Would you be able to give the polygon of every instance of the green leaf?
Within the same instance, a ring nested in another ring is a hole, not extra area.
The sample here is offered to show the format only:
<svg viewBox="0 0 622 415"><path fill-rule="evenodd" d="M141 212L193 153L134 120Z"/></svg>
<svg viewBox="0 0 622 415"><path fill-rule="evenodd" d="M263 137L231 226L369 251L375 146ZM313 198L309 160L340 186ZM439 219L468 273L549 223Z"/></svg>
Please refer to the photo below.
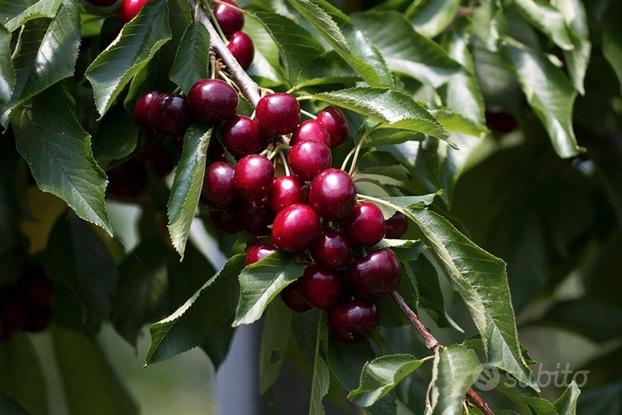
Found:
<svg viewBox="0 0 622 415"><path fill-rule="evenodd" d="M56 361L62 380L65 399L70 413L99 415L116 414L138 415L140 411L125 385L121 381L104 354L98 345L85 335L77 331L58 327L54 327L51 331ZM97 381L88 381L90 378Z"/></svg>
<svg viewBox="0 0 622 415"><path fill-rule="evenodd" d="M359 386L355 389L349 392L348 398L358 406L367 407L374 405L380 399L396 387L399 382L417 369L424 362L411 355L401 354L383 356L366 363L363 367L360 377Z"/></svg>
<svg viewBox="0 0 622 415"><path fill-rule="evenodd" d="M186 29L182 37L172 66L170 72L170 79L178 85L187 94L193 84L197 81L208 77L209 58L210 36L205 27L201 23L194 21Z"/></svg>
<svg viewBox="0 0 622 415"><path fill-rule="evenodd" d="M577 405L579 397L581 392L575 381L573 380L560 397L554 404L555 407L560 415L577 415Z"/></svg>
<svg viewBox="0 0 622 415"><path fill-rule="evenodd" d="M92 145L94 156L100 166L107 168L112 162L124 159L132 154L136 148L138 140L139 130L131 115L121 107L115 107L110 111L99 121Z"/></svg>
<svg viewBox="0 0 622 415"><path fill-rule="evenodd" d="M418 228L423 242L430 247L434 255L435 266L446 274L466 304L476 326L482 337L488 363L508 372L525 384L537 390L538 388L523 357L518 339L514 313L509 290L505 263L477 246L463 235L449 222L438 214L428 210L415 210L410 209L402 211Z"/></svg>
<svg viewBox="0 0 622 415"><path fill-rule="evenodd" d="M104 196L106 185L106 175L95 161L91 149L90 136L84 131L73 115L67 98L61 88L53 88L37 96L26 105L19 107L12 115L11 120L18 151L27 162L38 186L41 190L52 193L65 201L79 217L101 227L111 235L112 231L104 205Z"/></svg>
<svg viewBox="0 0 622 415"><path fill-rule="evenodd" d="M29 415L27 411L13 400L7 397L0 394L0 413L7 415Z"/></svg>
<svg viewBox="0 0 622 415"><path fill-rule="evenodd" d="M474 351L460 345L454 345L441 349L435 355L433 372L432 377L431 402L431 414L458 414L462 412L463 404L466 392L477 379L482 371L482 367Z"/></svg>
<svg viewBox="0 0 622 415"><path fill-rule="evenodd" d="M573 50L564 52L565 61L568 66L570 77L574 87L581 95L585 94L584 85L584 81L590 59L591 49L591 44L589 40L589 33L585 8L580 0L559 0L555 3L562 13L567 24L571 35L572 40L575 46Z"/></svg>
<svg viewBox="0 0 622 415"><path fill-rule="evenodd" d="M328 392L330 384L330 373L328 365L323 357L326 349L327 325L323 320L325 313L320 313L318 318L312 375L309 410L309 415L324 415L325 411L322 402L324 397Z"/></svg>
<svg viewBox="0 0 622 415"><path fill-rule="evenodd" d="M280 291L303 274L305 266L295 261L295 256L282 252L271 254L271 255L245 268L239 276L240 286L240 296L233 325L238 326L244 324L249 324L259 319L270 302L278 295Z"/></svg>
<svg viewBox="0 0 622 415"><path fill-rule="evenodd" d="M11 34L4 28L0 26L0 108L3 108L6 103L10 100L15 82L15 75L13 65L11 58Z"/></svg>
<svg viewBox="0 0 622 415"><path fill-rule="evenodd" d="M585 297L559 302L553 305L537 324L542 325L552 325L567 330L575 332L591 340L599 343L603 343L617 339L622 337L622 308L610 304Z"/></svg>
<svg viewBox="0 0 622 415"><path fill-rule="evenodd" d="M437 119L444 129L450 133L455 133L462 134L474 137L478 137L483 138L481 137L489 132L489 131L483 124L476 123L457 112L446 109L436 109L429 112Z"/></svg>
<svg viewBox="0 0 622 415"><path fill-rule="evenodd" d="M217 274L206 282L199 290L170 316L156 323L151 325L151 345L146 358L147 364L164 360L203 344L216 330L230 325L234 314L239 288L236 277L244 267L244 255L236 255L229 259Z"/></svg>
<svg viewBox="0 0 622 415"><path fill-rule="evenodd" d="M452 22L456 17L460 4L460 0L424 0L416 2L412 2L412 6L406 11L406 16L411 16L410 19L415 29L423 35L429 38L435 37L443 32Z"/></svg>
<svg viewBox="0 0 622 415"><path fill-rule="evenodd" d="M261 23L269 33L278 48L287 79L289 80L290 84L294 85L303 80L301 73L307 65L318 56L324 54L324 49L320 43L314 39L308 31L291 20L283 16L274 13L264 12L257 12L254 15Z"/></svg>
<svg viewBox="0 0 622 415"><path fill-rule="evenodd" d="M96 106L100 115L104 115L124 88L137 73L150 61L161 46L171 39L171 32L168 20L168 9L166 0L154 0L147 3L138 15L130 22L124 25L120 35L91 63L86 72L86 76L92 85Z"/></svg>
<svg viewBox="0 0 622 415"><path fill-rule="evenodd" d="M414 30L412 26L402 14L395 12L370 11L353 15L353 22L373 43L379 49L391 71L406 75L431 85L436 88L449 81L450 78L461 70L460 64L450 58L440 46Z"/></svg>
<svg viewBox="0 0 622 415"><path fill-rule="evenodd" d="M374 117L381 122L380 128L399 129L420 132L442 139L447 139L447 133L433 116L428 111L405 94L394 90L377 88L357 87L313 95L312 98L345 108L369 117Z"/></svg>
<svg viewBox="0 0 622 415"><path fill-rule="evenodd" d="M300 77L299 83L294 85L292 89L300 89L304 87L311 86L329 84L352 84L360 79L356 72L334 51L329 51L313 59L304 69Z"/></svg>
<svg viewBox="0 0 622 415"><path fill-rule="evenodd" d="M73 3L67 3L61 7L52 20L37 20L26 25L20 34L13 60L13 65L15 73L15 81L11 99L0 111L5 112L12 109L61 80L73 76L80 42L79 19L77 5Z"/></svg>
<svg viewBox="0 0 622 415"><path fill-rule="evenodd" d="M280 51L270 34L265 27L254 15L249 13L245 17L244 31L253 39L255 49L255 53L253 63L247 72L252 77L260 80L263 85L269 86L282 84L284 77L279 59Z"/></svg>
<svg viewBox="0 0 622 415"><path fill-rule="evenodd" d="M269 306L262 324L262 328L260 354L260 367L259 371L260 381L260 393L263 394L267 392L276 381L287 352L291 330L292 316L292 312L285 305L282 301L274 301Z"/></svg>
<svg viewBox="0 0 622 415"><path fill-rule="evenodd" d="M622 90L622 29L619 24L619 16L622 15L622 3L615 1L609 1L607 10L604 14L603 23L602 48L603 54L614 70L618 79L621 92Z"/></svg>
<svg viewBox="0 0 622 415"><path fill-rule="evenodd" d="M45 18L54 18L58 9L63 0L5 0L0 5L0 23L8 30L12 32L21 26L34 19Z"/></svg>
<svg viewBox="0 0 622 415"><path fill-rule="evenodd" d="M173 245L183 259L183 256L190 228L200 197L204 179L207 149L212 136L212 129L199 125L193 125L186 132L182 154L175 175L168 202L168 227Z"/></svg>
<svg viewBox="0 0 622 415"><path fill-rule="evenodd" d="M563 158L573 157L584 150L577 145L572 125L572 114L574 102L577 94L574 88L563 72L549 61L545 56L518 43L508 39L503 48L504 54L511 64L518 78L529 103L544 125L558 155Z"/></svg>
<svg viewBox="0 0 622 415"><path fill-rule="evenodd" d="M13 401L23 407L27 414L38 415L48 415L48 406L46 380L44 376L38 356L28 335L24 332L15 332L8 341L0 344L0 394L8 397Z"/></svg>
<svg viewBox="0 0 622 415"><path fill-rule="evenodd" d="M365 36L362 32L353 27L348 17L340 13L335 16L335 10L331 5L319 0L289 0L289 2L322 36L349 65L372 87L392 87L394 82L392 77L381 54ZM338 22L334 21L334 17L339 18Z"/></svg>
<svg viewBox="0 0 622 415"><path fill-rule="evenodd" d="M567 26L563 15L559 10L543 0L513 0L514 5L518 8L519 12L534 26L547 36L563 50L571 50L575 47L572 41L571 34Z"/></svg>

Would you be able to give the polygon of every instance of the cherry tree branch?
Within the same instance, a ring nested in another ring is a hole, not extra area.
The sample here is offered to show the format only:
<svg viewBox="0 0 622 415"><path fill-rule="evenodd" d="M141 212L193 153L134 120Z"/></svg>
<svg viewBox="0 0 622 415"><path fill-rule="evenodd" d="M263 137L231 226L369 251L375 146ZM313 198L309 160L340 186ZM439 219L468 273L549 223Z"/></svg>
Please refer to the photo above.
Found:
<svg viewBox="0 0 622 415"><path fill-rule="evenodd" d="M402 296L395 290L392 294L393 299L404 313L419 334L424 340L426 346L429 350L434 351L442 346L421 321L417 315L407 304ZM474 389L469 388L467 392L467 396L475 406L479 408L485 415L494 415L492 411L488 405Z"/></svg>
<svg viewBox="0 0 622 415"><path fill-rule="evenodd" d="M210 36L210 44L218 56L221 58L245 97L250 101L253 106L256 106L260 98L260 88L248 75L244 69L240 66L236 59L231 53L222 39L220 35L204 11L197 2L198 0L189 0L189 4L193 10L197 10L196 18L207 30Z"/></svg>

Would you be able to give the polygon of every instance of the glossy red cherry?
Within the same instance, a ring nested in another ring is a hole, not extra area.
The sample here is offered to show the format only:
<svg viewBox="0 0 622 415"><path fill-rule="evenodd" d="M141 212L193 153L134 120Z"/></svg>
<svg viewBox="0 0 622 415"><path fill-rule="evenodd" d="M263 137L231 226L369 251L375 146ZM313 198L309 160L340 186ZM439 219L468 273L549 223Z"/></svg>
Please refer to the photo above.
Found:
<svg viewBox="0 0 622 415"><path fill-rule="evenodd" d="M353 291L359 296L363 298L376 298L392 292L398 288L400 279L400 265L399 260L393 251L389 249L381 249L353 262L348 269L347 277Z"/></svg>
<svg viewBox="0 0 622 415"><path fill-rule="evenodd" d="M350 263L353 253L351 245L348 239L341 233L331 229L323 229L319 236L311 248L311 254L315 262L319 265L325 268L335 270L345 267Z"/></svg>
<svg viewBox="0 0 622 415"><path fill-rule="evenodd" d="M344 115L339 109L331 106L329 106L318 113L316 119L326 130L330 136L331 144L333 148L338 146L347 140L348 136L348 125Z"/></svg>
<svg viewBox="0 0 622 415"><path fill-rule="evenodd" d="M242 196L249 199L260 199L267 196L271 190L274 174L274 169L271 161L264 156L258 155L249 155L239 160L235 168L235 187Z"/></svg>
<svg viewBox="0 0 622 415"><path fill-rule="evenodd" d="M385 236L386 238L395 239L400 238L404 235L407 230L408 225L408 221L406 217L400 212L396 212L393 216L385 221L386 234Z"/></svg>
<svg viewBox="0 0 622 415"><path fill-rule="evenodd" d="M207 167L204 178L204 182L202 190L202 198L209 206L223 208L229 206L234 201L236 193L234 183L234 170L232 166L225 162L214 162Z"/></svg>
<svg viewBox="0 0 622 415"><path fill-rule="evenodd" d="M148 183L148 173L144 165L135 159L131 159L117 166L107 172L108 179L107 194L116 197L123 199L133 199L141 195L146 188Z"/></svg>
<svg viewBox="0 0 622 415"><path fill-rule="evenodd" d="M270 136L288 134L294 131L300 122L300 107L298 102L294 96L286 93L274 93L261 98L256 107L256 118L263 132Z"/></svg>
<svg viewBox="0 0 622 415"><path fill-rule="evenodd" d="M318 142L308 141L297 143L291 150L289 154L288 159L291 169L296 176L305 181L311 180L322 171L330 168L331 162L331 151L326 145Z"/></svg>
<svg viewBox="0 0 622 415"><path fill-rule="evenodd" d="M379 322L379 314L375 304L362 300L354 300L349 302L339 304L332 308L329 313L329 329L331 334L340 341L348 343L354 343L362 341L370 337Z"/></svg>
<svg viewBox="0 0 622 415"><path fill-rule="evenodd" d="M254 235L266 235L270 234L268 227L274 218L274 214L270 206L268 197L257 199L243 199L241 202L240 211L239 211L243 229Z"/></svg>
<svg viewBox="0 0 622 415"><path fill-rule="evenodd" d="M188 103L193 116L199 121L210 124L215 124L228 118L235 114L238 104L238 96L235 90L228 84L221 80L213 79L200 80L193 84L188 94Z"/></svg>
<svg viewBox="0 0 622 415"><path fill-rule="evenodd" d="M272 241L278 248L290 252L299 252L309 248L320 234L320 224L318 216L313 209L306 205L300 204L294 204L280 211L277 215L274 221L272 231Z"/></svg>
<svg viewBox="0 0 622 415"><path fill-rule="evenodd" d="M281 210L291 205L304 202L304 193L302 185L296 177L292 176L280 176L274 180L271 195L271 205L273 210L278 213Z"/></svg>
<svg viewBox="0 0 622 415"><path fill-rule="evenodd" d="M148 123L158 136L168 138L181 138L184 134L191 122L186 100L183 96L168 94L160 94L153 102L150 106L150 110L148 116Z"/></svg>
<svg viewBox="0 0 622 415"><path fill-rule="evenodd" d="M306 268L300 282L301 290L306 301L311 306L322 309L328 309L337 303L341 297L343 292L343 284L342 277L334 271L324 269L317 265L311 265Z"/></svg>
<svg viewBox="0 0 622 415"><path fill-rule="evenodd" d="M231 35L227 47L243 69L248 69L252 64L254 56L254 47L253 42L250 36L244 32L236 32Z"/></svg>
<svg viewBox="0 0 622 415"><path fill-rule="evenodd" d="M353 244L366 247L374 245L382 240L385 235L385 223L382 211L373 203L366 202L357 204L354 208L351 216L345 227L346 233Z"/></svg>
<svg viewBox="0 0 622 415"><path fill-rule="evenodd" d="M224 141L227 148L234 156L239 157L259 152L264 147L265 143L256 121L244 115L239 116L235 115L228 119L224 126L223 131Z"/></svg>
<svg viewBox="0 0 622 415"><path fill-rule="evenodd" d="M224 210L212 210L209 212L210 218L212 222L216 228L227 233L233 234L241 230L242 225L240 220L238 214L230 209Z"/></svg>
<svg viewBox="0 0 622 415"><path fill-rule="evenodd" d="M340 169L332 168L321 172L313 179L309 188L309 204L323 218L334 221L342 221L350 217L356 203L356 190L353 182L351 178L346 172Z"/></svg>
<svg viewBox="0 0 622 415"><path fill-rule="evenodd" d="M273 253L277 251L277 249L275 246L266 244L256 244L248 247L245 258L245 265L250 265L263 259Z"/></svg>
<svg viewBox="0 0 622 415"><path fill-rule="evenodd" d="M331 146L330 137L327 132L324 128L318 121L314 120L305 120L297 127L292 137L290 144L292 146L300 142L307 141L313 141L323 143L329 147Z"/></svg>
<svg viewBox="0 0 622 415"><path fill-rule="evenodd" d="M117 12L118 19L123 23L126 23L132 20L141 10L148 1L149 0L123 0L121 3Z"/></svg>
<svg viewBox="0 0 622 415"><path fill-rule="evenodd" d="M213 12L219 25L226 36L228 36L242 29L244 25L244 16L242 12L232 7L230 7L225 4L220 3L214 7ZM237 7L237 4L233 1L227 1L227 3Z"/></svg>
<svg viewBox="0 0 622 415"><path fill-rule="evenodd" d="M307 304L305 299L301 291L299 280L297 280L285 287L281 292L281 297L285 304L291 309L296 312L301 313L308 311L312 307Z"/></svg>
<svg viewBox="0 0 622 415"><path fill-rule="evenodd" d="M152 104L161 93L157 91L150 91L138 98L134 105L133 112L133 118L136 124L144 128L150 129L151 127L149 120L149 112Z"/></svg>

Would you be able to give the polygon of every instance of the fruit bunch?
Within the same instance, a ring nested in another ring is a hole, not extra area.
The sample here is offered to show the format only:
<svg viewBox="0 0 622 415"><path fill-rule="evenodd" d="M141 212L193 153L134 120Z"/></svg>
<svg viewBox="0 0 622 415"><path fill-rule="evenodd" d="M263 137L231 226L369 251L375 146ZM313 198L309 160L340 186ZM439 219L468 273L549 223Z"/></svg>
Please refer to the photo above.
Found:
<svg viewBox="0 0 622 415"><path fill-rule="evenodd" d="M3 286L0 290L0 342L7 341L15 331L21 330L33 333L43 331L49 324L52 315L51 304L54 284L47 276L42 268L35 266L31 266L25 270L24 274L16 283Z"/></svg>

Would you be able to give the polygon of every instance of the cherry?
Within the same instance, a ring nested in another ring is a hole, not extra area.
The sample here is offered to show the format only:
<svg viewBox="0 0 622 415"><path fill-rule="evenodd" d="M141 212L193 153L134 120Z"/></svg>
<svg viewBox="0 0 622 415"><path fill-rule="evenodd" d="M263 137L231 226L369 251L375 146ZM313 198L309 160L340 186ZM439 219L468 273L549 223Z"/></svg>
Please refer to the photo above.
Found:
<svg viewBox="0 0 622 415"><path fill-rule="evenodd" d="M169 151L163 146L161 141L157 141L155 144L143 150L138 157L145 165L159 177L166 177L175 168L175 163Z"/></svg>
<svg viewBox="0 0 622 415"><path fill-rule="evenodd" d="M317 174L326 169L330 168L331 162L331 152L328 146L319 142L309 141L303 141L295 145L290 151L288 158L290 166L295 175L306 181L312 180Z"/></svg>
<svg viewBox="0 0 622 415"><path fill-rule="evenodd" d="M341 276L334 271L324 269L314 264L307 267L300 281L301 290L306 301L311 306L322 309L328 309L337 303L342 296L343 288L343 282Z"/></svg>
<svg viewBox="0 0 622 415"><path fill-rule="evenodd" d="M350 176L341 169L331 168L320 172L312 181L309 190L309 203L318 213L322 217L329 220L338 221L342 221L348 218L351 214L356 203L356 190L353 182Z"/></svg>
<svg viewBox="0 0 622 415"><path fill-rule="evenodd" d="M304 193L302 185L296 177L292 176L280 176L274 180L272 188L271 199L271 205L273 210L278 213L281 210L291 205L304 202Z"/></svg>
<svg viewBox="0 0 622 415"><path fill-rule="evenodd" d="M213 12L220 27L225 35L228 36L242 29L244 25L244 17L243 13L236 9L221 3L214 6ZM233 1L227 1L227 3L237 7L237 4Z"/></svg>
<svg viewBox="0 0 622 415"><path fill-rule="evenodd" d="M133 199L141 195L146 188L148 183L148 173L144 165L135 159L130 159L124 163L116 166L107 172L109 182L107 188L107 193L112 196L118 197L124 199Z"/></svg>
<svg viewBox="0 0 622 415"><path fill-rule="evenodd" d="M157 135L167 138L178 138L182 137L191 122L186 100L183 96L168 94L161 94L155 98L150 106L148 117L148 123Z"/></svg>
<svg viewBox="0 0 622 415"><path fill-rule="evenodd" d="M382 240L385 234L385 223L382 211L373 203L366 202L357 204L354 208L351 216L345 227L346 233L353 244L360 246L370 246L374 245Z"/></svg>
<svg viewBox="0 0 622 415"><path fill-rule="evenodd" d="M289 134L295 130L300 121L300 107L298 102L294 96L286 93L274 93L261 98L256 107L256 117L263 132L271 136Z"/></svg>
<svg viewBox="0 0 622 415"><path fill-rule="evenodd" d="M150 91L139 97L135 103L133 110L133 118L136 124L144 128L150 129L151 125L149 122L149 112L152 104L160 95L160 91Z"/></svg>
<svg viewBox="0 0 622 415"><path fill-rule="evenodd" d="M202 190L202 198L210 206L222 208L229 206L233 201L235 197L234 176L234 168L225 162L214 162L207 167L204 178L204 182Z"/></svg>
<svg viewBox="0 0 622 415"><path fill-rule="evenodd" d="M333 148L338 146L347 140L348 136L348 125L344 115L338 108L329 106L318 113L316 119L326 130L330 136L331 144Z"/></svg>
<svg viewBox="0 0 622 415"><path fill-rule="evenodd" d="M510 133L518 127L518 124L516 120L513 115L507 112L499 111L485 111L486 124L490 129L490 130L497 134L501 135Z"/></svg>
<svg viewBox="0 0 622 415"><path fill-rule="evenodd" d="M47 277L44 270L40 267L30 267L19 281L19 288L29 306L45 306L50 304L52 297L54 285L51 279Z"/></svg>
<svg viewBox="0 0 622 415"><path fill-rule="evenodd" d="M399 238L404 235L407 230L408 225L408 221L406 217L400 212L396 212L393 216L385 221L386 237L391 239L395 239Z"/></svg>
<svg viewBox="0 0 622 415"><path fill-rule="evenodd" d="M149 0L123 0L121 3L117 12L118 19L123 23L126 23L132 20L141 10L144 6Z"/></svg>
<svg viewBox="0 0 622 415"><path fill-rule="evenodd" d="M284 302L288 307L294 311L301 313L308 311L312 307L307 304L301 290L299 279L285 287L281 292L281 297Z"/></svg>
<svg viewBox="0 0 622 415"><path fill-rule="evenodd" d="M268 197L253 200L245 199L241 200L240 213L243 229L254 235L265 235L269 234L268 226L274 218L272 210L270 206Z"/></svg>
<svg viewBox="0 0 622 415"><path fill-rule="evenodd" d="M254 56L254 47L253 42L250 36L244 32L234 32L231 36L227 47L243 69L246 69L251 66Z"/></svg>
<svg viewBox="0 0 622 415"><path fill-rule="evenodd" d="M314 120L305 120L297 127L292 137L290 144L292 146L300 142L307 141L313 141L322 143L330 147L331 143L330 141L330 137L327 132L324 128L318 121Z"/></svg>
<svg viewBox="0 0 622 415"><path fill-rule="evenodd" d="M223 132L225 145L234 156L239 157L259 152L265 144L264 140L260 132L259 127L256 121L244 115L239 116L235 115L228 119L224 126Z"/></svg>
<svg viewBox="0 0 622 415"><path fill-rule="evenodd" d="M362 341L370 337L379 322L379 316L377 308L375 304L362 300L354 300L349 302L338 304L330 310L328 323L331 334L340 341L348 343L354 343Z"/></svg>
<svg viewBox="0 0 622 415"><path fill-rule="evenodd" d="M235 168L235 187L242 196L249 199L260 199L268 195L272 186L274 174L274 169L271 161L264 156L258 155L249 155L239 160Z"/></svg>
<svg viewBox="0 0 622 415"><path fill-rule="evenodd" d="M351 245L347 238L341 233L331 229L323 229L311 248L311 255L317 264L325 268L334 270L345 267L349 264L353 254Z"/></svg>
<svg viewBox="0 0 622 415"><path fill-rule="evenodd" d="M245 258L245 265L250 265L263 259L273 253L277 251L277 249L275 246L266 244L256 244L248 247Z"/></svg>
<svg viewBox="0 0 622 415"><path fill-rule="evenodd" d="M222 80L212 79L204 79L194 83L188 94L188 101L190 109L194 117L199 121L211 124L215 124L228 118L235 114L238 104L238 96L235 90L228 84Z"/></svg>
<svg viewBox="0 0 622 415"><path fill-rule="evenodd" d="M228 233L233 234L237 232L241 229L241 224L238 215L231 210L211 210L209 213L211 219L215 227L224 232Z"/></svg>
<svg viewBox="0 0 622 415"><path fill-rule="evenodd" d="M400 265L399 260L393 251L389 249L381 249L353 262L348 269L347 277L353 291L359 296L365 298L376 298L392 292L398 288L400 279Z"/></svg>
<svg viewBox="0 0 622 415"><path fill-rule="evenodd" d="M277 215L274 221L272 231L272 239L274 244L281 249L290 252L299 252L309 248L320 234L320 224L318 216L313 209L306 205L302 204L294 204L280 211Z"/></svg>

